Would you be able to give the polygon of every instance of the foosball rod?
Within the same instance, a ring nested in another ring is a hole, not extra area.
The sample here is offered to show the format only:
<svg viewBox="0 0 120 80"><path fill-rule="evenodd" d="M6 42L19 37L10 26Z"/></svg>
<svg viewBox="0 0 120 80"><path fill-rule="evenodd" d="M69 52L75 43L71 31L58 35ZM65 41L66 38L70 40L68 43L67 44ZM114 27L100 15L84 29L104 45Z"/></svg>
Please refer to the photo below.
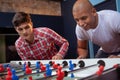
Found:
<svg viewBox="0 0 120 80"><path fill-rule="evenodd" d="M43 74L47 71L34 72L34 73L24 75L25 73L25 71L20 70L22 71L17 70L16 74L18 74L22 73L22 75L18 75L19 78L21 78L25 76L27 77L28 76L39 74ZM80 60L78 63L78 64L74 65L76 64L73 65L77 66L79 64L79 67L84 67L85 65L84 61ZM64 67L62 68L67 68L68 66L68 65L67 61L63 61L62 65L60 65ZM1 76L7 75L7 72L3 72L5 73L0 73L0 77ZM31 70L40 70L35 68L33 69ZM57 69L52 69L52 71L56 70ZM51 66L53 65L49 63ZM30 64L30 63L29 62L29 64Z"/></svg>
<svg viewBox="0 0 120 80"><path fill-rule="evenodd" d="M23 63L19 62L19 65L15 63L7 63L1 64L4 68L4 71L2 72L0 72L0 77L2 75L6 75L7 71L6 68L8 67L13 68L17 70L17 72L21 72L22 70L23 65L21 64ZM30 66L32 64L30 62L26 63ZM35 64L30 67L34 69L35 65ZM4 65L5 66L3 66L3 65Z"/></svg>
<svg viewBox="0 0 120 80"><path fill-rule="evenodd" d="M18 66L18 69L16 70L16 74L23 73L23 72L26 72L22 70L23 64L21 62L19 62L19 66ZM38 69L35 67L35 64L33 64L31 65L31 63L28 61L28 62L26 62L28 66L29 65L32 70L40 70L40 69ZM7 71L6 70L3 72L0 73L0 76L4 76L4 75L7 75ZM9 64L10 65L10 63L4 63L5 65L8 65ZM41 73L44 73L45 71L41 71ZM12 65L17 65L12 63ZM68 65L63 65L64 67ZM39 66L41 62L39 62ZM50 62L49 63L51 65L52 65ZM66 63L65 60L64 63ZM43 65L46 65L46 64L43 64ZM16 68L15 69L16 69ZM22 76L22 75L21 76Z"/></svg>
<svg viewBox="0 0 120 80"><path fill-rule="evenodd" d="M92 80L102 75L104 75L110 72L111 71L113 71L117 69L118 68L120 68L120 64L115 64L114 66L105 70L100 74L95 73L91 75L84 78L76 79L79 80Z"/></svg>
<svg viewBox="0 0 120 80"><path fill-rule="evenodd" d="M24 75L20 75L17 77L21 78L25 76L29 76L39 74L43 74L47 71L39 71L41 72L37 72L30 74ZM81 60L77 62L79 63L77 64L75 64L74 65L75 67L79 65L78 64L79 64L80 69L81 68L85 66L85 64L83 60ZM67 61L63 61L62 65L57 64L59 65L57 66L62 66L64 68L69 68ZM53 67L52 71L57 70L57 67L55 70ZM49 62L50 66L52 66L51 61L50 64Z"/></svg>
<svg viewBox="0 0 120 80"><path fill-rule="evenodd" d="M98 64L95 64L88 66L80 68L70 71L64 71L65 75L66 76L71 73L78 71L81 71L91 67L98 66L96 65L101 66L99 65L105 66L105 62L102 60L100 60L96 63ZM34 80L49 80L55 77L57 77L57 74L54 75L42 78L36 79Z"/></svg>

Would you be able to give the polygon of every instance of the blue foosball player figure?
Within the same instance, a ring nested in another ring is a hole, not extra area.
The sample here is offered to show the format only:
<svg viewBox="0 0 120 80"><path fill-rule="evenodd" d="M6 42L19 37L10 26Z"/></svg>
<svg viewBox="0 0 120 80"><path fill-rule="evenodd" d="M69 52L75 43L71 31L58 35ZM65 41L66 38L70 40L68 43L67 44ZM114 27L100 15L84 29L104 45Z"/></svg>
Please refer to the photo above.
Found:
<svg viewBox="0 0 120 80"><path fill-rule="evenodd" d="M12 80L19 80L19 78L16 74L16 73L15 69L12 69Z"/></svg>
<svg viewBox="0 0 120 80"><path fill-rule="evenodd" d="M74 65L70 59L69 64L69 70L73 71L72 70L74 69ZM74 78L74 74L72 72L71 74L71 78Z"/></svg>
<svg viewBox="0 0 120 80"><path fill-rule="evenodd" d="M51 76L52 72L51 68L50 70L50 65L48 64L46 64L46 76Z"/></svg>

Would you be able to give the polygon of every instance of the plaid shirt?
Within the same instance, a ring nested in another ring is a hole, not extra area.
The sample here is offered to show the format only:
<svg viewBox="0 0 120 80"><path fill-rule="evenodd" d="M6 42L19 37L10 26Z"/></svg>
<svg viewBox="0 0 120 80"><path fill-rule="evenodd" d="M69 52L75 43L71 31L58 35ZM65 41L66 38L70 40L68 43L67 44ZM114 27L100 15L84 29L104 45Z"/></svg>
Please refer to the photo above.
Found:
<svg viewBox="0 0 120 80"><path fill-rule="evenodd" d="M67 52L69 44L67 40L62 37L52 30L48 28L44 28L46 27L42 28L34 28L34 42L31 44L29 44L24 40L20 37L18 39L15 43L16 48L19 56L20 56L22 60L33 60L52 59L53 56L57 54L59 54L63 56L64 57L66 52ZM59 52L57 49L55 45L59 46L60 47Z"/></svg>

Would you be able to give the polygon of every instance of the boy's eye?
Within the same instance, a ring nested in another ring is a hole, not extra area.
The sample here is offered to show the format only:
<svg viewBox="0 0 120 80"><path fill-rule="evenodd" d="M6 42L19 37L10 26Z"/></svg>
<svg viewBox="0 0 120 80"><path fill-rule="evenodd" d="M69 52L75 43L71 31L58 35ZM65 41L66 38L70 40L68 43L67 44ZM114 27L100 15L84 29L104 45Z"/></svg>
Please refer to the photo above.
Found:
<svg viewBox="0 0 120 80"><path fill-rule="evenodd" d="M17 30L21 31L24 29L20 28Z"/></svg>
<svg viewBox="0 0 120 80"><path fill-rule="evenodd" d="M31 27L28 25L23 29L29 29Z"/></svg>
<svg viewBox="0 0 120 80"><path fill-rule="evenodd" d="M27 29L31 27L29 25L24 28Z"/></svg>

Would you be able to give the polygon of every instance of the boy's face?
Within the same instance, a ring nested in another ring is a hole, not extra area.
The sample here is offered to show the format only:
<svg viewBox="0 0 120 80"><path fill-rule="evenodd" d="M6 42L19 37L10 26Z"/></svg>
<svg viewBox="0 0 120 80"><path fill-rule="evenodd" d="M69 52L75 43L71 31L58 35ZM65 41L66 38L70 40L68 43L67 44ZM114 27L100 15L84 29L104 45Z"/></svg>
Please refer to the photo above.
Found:
<svg viewBox="0 0 120 80"><path fill-rule="evenodd" d="M15 27L15 29L22 38L28 41L32 40L30 39L33 38L33 28L32 23L23 23L19 26Z"/></svg>

